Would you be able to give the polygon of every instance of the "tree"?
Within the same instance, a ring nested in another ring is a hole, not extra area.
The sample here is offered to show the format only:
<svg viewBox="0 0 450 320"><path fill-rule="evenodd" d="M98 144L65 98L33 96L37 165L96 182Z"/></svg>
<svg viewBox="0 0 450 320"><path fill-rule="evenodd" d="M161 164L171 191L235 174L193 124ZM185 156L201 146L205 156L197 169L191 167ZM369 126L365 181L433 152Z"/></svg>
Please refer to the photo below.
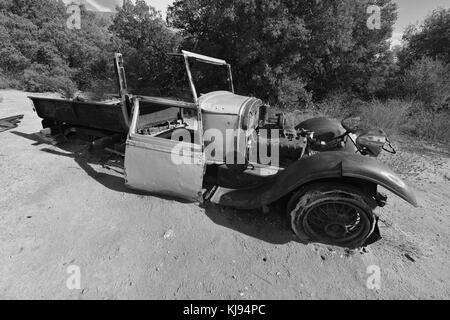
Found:
<svg viewBox="0 0 450 320"><path fill-rule="evenodd" d="M108 24L94 13L87 11L82 5L81 9L82 19L82 30L68 30L66 23L68 17L65 4L61 1L47 0L0 0L0 37L2 44L0 51L0 67L8 78L20 80L24 89L34 91L56 91L61 89L69 93L78 89L90 89L97 81L104 80L109 74L104 62L111 61L115 47L111 34L107 29Z"/></svg>
<svg viewBox="0 0 450 320"><path fill-rule="evenodd" d="M408 26L403 37L404 46L398 55L400 71L398 77L401 88L401 94L422 102L422 106L428 111L449 111L450 97L450 9L436 9L418 26L412 25Z"/></svg>
<svg viewBox="0 0 450 320"><path fill-rule="evenodd" d="M124 55L126 67L130 85L141 92L151 94L162 95L166 92L173 86L174 76L173 62L167 54L177 51L179 46L180 38L177 32L168 28L166 24L162 19L160 13L150 6L143 0L137 0L135 4L127 0L122 7L117 7L117 12L109 29L121 42L120 49Z"/></svg>
<svg viewBox="0 0 450 320"><path fill-rule="evenodd" d="M204 0L191 0L189 1L177 1L169 8L168 20L171 25L182 30L185 37L184 47L190 50L213 56L224 58L234 66L234 75L238 91L248 94L253 94L268 100L272 97L278 97L283 82L292 82L290 69L295 65L298 44L304 42L309 35L301 18L289 12L288 7L281 1L269 1L221 0L212 2Z"/></svg>
<svg viewBox="0 0 450 320"><path fill-rule="evenodd" d="M169 24L182 30L185 39L183 46L194 51L227 59L234 67L237 87L240 92L256 95L271 102L291 105L308 99L307 91L314 92L316 99L333 90L353 90L365 95L370 94L377 90L375 85L381 81L373 81L371 86L366 85L372 80L381 78L391 62L388 55L389 47L387 40L391 37L393 25L396 19L396 7L391 0L363 1L345 0L340 1L324 0L272 0L268 1L226 0L211 1L205 0L178 0L169 8L168 17ZM366 25L369 16L366 11L370 4L378 4L382 9L381 29L377 30L369 30Z"/></svg>
<svg viewBox="0 0 450 320"><path fill-rule="evenodd" d="M421 59L425 56L435 59L441 60L445 63L450 63L450 9L439 9L433 11L431 15L428 16L420 26L409 25L403 37L403 40L405 44L403 49L399 56L401 64L405 69L416 61Z"/></svg>

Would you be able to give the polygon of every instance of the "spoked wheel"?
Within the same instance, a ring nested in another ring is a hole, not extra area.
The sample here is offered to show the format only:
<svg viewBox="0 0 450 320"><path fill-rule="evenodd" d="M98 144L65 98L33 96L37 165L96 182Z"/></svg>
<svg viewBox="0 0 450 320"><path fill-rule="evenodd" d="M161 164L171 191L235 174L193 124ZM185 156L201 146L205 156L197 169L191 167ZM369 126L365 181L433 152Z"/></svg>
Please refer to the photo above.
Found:
<svg viewBox="0 0 450 320"><path fill-rule="evenodd" d="M355 248L363 246L365 242L374 230L375 226L375 217L372 210L368 204L367 197L357 189L351 186L335 184L326 184L324 185L314 185L300 191L293 196L288 205L288 210L291 220L291 226L294 232L301 240L309 242L317 242L351 248Z"/></svg>

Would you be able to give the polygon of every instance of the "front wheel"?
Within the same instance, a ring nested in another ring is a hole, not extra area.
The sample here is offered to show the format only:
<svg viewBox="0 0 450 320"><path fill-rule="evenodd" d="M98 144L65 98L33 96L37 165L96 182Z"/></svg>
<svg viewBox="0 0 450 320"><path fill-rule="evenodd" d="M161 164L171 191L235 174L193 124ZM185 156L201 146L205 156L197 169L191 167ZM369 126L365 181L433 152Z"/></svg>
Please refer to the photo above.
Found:
<svg viewBox="0 0 450 320"><path fill-rule="evenodd" d="M353 186L341 184L331 184L327 183L320 185L312 185L301 190L292 196L287 209L291 219L291 226L295 234L302 240L308 242L316 242L350 248L355 248L362 247L367 240L374 231L376 223L376 218L371 208L368 204L369 201L367 196Z"/></svg>

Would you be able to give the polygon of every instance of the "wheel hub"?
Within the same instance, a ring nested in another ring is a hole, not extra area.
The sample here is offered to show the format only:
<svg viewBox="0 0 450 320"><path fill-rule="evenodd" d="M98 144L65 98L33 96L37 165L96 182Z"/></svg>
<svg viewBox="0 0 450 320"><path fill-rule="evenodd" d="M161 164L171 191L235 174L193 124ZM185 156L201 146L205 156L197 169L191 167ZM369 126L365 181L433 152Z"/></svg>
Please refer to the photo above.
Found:
<svg viewBox="0 0 450 320"><path fill-rule="evenodd" d="M324 230L327 235L333 238L340 238L345 236L347 232L347 228L346 226L341 224L334 223L332 224L327 224L329 225L325 226L325 230Z"/></svg>
<svg viewBox="0 0 450 320"><path fill-rule="evenodd" d="M336 243L343 243L351 241L365 234L370 226L370 223L367 218L360 210L357 206L346 201L333 199L319 203L309 209L305 215L302 224L305 231L309 233L310 237L320 241Z"/></svg>

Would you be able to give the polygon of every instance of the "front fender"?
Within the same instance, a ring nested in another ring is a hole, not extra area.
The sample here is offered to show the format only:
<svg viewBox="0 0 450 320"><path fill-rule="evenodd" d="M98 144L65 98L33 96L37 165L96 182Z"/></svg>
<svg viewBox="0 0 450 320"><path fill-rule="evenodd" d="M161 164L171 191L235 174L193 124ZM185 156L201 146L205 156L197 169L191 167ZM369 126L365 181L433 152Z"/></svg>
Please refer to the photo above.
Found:
<svg viewBox="0 0 450 320"><path fill-rule="evenodd" d="M417 207L417 202L414 194L404 181L390 169L375 159L359 155L338 151L320 153L299 161L295 163L279 174L274 185L265 195L263 201L265 204L274 202L289 193L308 183L318 180L328 179L351 178L368 181L384 187L411 204Z"/></svg>
<svg viewBox="0 0 450 320"><path fill-rule="evenodd" d="M390 169L372 158L362 157L363 161L361 159L351 158L345 159L342 164L342 173L344 177L349 177L369 181L382 186L389 190L415 207L419 207L414 193L404 181L395 173Z"/></svg>
<svg viewBox="0 0 450 320"><path fill-rule="evenodd" d="M384 187L408 202L417 208L417 201L411 189L391 170L379 162L371 158L355 154L339 151L334 152L324 152L298 161L276 175L267 178L264 183L256 187L243 190L229 190L221 188L214 195L211 199L212 202L226 206L247 209L252 209L266 206L295 191L302 186L312 182L330 179L335 179L352 178L370 182Z"/></svg>

